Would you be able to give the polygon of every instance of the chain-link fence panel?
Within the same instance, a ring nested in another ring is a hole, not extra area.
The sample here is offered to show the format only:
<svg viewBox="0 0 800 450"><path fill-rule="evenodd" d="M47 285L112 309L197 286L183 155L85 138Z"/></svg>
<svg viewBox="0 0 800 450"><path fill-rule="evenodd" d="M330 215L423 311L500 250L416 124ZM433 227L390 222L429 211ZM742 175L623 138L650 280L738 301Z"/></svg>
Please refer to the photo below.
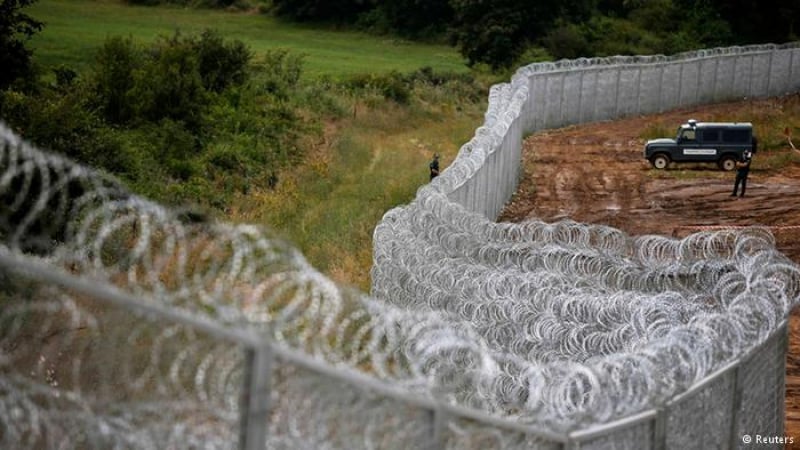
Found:
<svg viewBox="0 0 800 450"><path fill-rule="evenodd" d="M107 449L111 448L128 449L229 449L237 446L244 351L236 345L157 316L144 317L85 294L81 294L10 271L4 267L0 273L2 280L0 325L0 447L19 449Z"/></svg>

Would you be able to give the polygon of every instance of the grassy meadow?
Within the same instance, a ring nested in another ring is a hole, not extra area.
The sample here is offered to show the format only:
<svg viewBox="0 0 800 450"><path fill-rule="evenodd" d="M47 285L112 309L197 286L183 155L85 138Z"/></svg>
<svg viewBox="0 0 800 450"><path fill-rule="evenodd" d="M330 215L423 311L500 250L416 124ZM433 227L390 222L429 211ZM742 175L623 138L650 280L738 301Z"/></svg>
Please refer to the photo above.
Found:
<svg viewBox="0 0 800 450"><path fill-rule="evenodd" d="M475 105L471 110L458 113L441 113L439 120L427 120L417 112L392 106L366 110L355 118L331 126L341 128L327 132L331 141L316 148L306 162L294 171L285 174L277 189L260 191L238 198L233 213L234 219L246 222L270 224L299 246L314 265L339 281L354 285L364 290L369 288L369 270L372 264L372 235L374 227L388 209L410 201L419 187L428 182L428 163L433 152L440 152L444 167L454 158L459 147L470 138L483 113L483 105Z"/></svg>
<svg viewBox="0 0 800 450"><path fill-rule="evenodd" d="M323 96L306 95L310 102L334 102L333 106L307 105L308 110L331 108L340 113L323 115L319 133L312 133L303 141L306 148L303 160L278 173L278 184L272 189L263 186L237 193L221 219L266 225L297 245L313 265L339 281L368 291L372 261L372 232L383 214L393 207L410 201L419 187L428 181L427 165L434 152L440 152L445 167L482 122L490 81L481 81L479 99L462 100L458 94L429 86L414 87L409 102L399 103L375 94L351 94L334 88ZM181 33L196 33L211 27L227 39L241 39L255 54L254 60L270 49L285 49L304 56L303 77L307 89L313 89L314 80L345 80L353 75L409 73L426 66L438 72L461 73L469 72L455 49L443 46L412 43L353 32L319 29L287 23L256 13L164 7L129 6L117 0L40 0L27 10L31 16L46 23L44 29L30 41L36 62L44 69L65 65L81 72L90 69L95 52L109 36L127 36L143 44L180 29Z"/></svg>
<svg viewBox="0 0 800 450"><path fill-rule="evenodd" d="M93 50L98 48L108 36L131 36L135 41L148 42L160 35L171 35L176 29L188 34L210 28L219 31L225 38L241 40L255 52L256 59L268 49L282 48L305 55L305 75L312 77L325 75L337 78L345 75L392 71L409 72L425 66L444 71L467 71L464 61L454 48L441 45L428 45L348 31L327 30L283 22L266 15L250 12L236 12L163 6L153 7L128 5L119 0L39 0L25 11L33 17L45 23L44 29L31 40L30 46L35 52L36 61L49 65L65 64L76 69L84 68L91 61Z"/></svg>

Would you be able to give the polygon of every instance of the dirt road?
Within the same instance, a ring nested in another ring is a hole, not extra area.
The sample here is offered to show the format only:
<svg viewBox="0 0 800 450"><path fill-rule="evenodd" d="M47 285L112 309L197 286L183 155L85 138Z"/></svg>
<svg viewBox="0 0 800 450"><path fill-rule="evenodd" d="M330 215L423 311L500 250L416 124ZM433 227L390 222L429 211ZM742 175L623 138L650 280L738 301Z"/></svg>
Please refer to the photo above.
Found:
<svg viewBox="0 0 800 450"><path fill-rule="evenodd" d="M671 236L684 236L703 227L763 225L772 227L778 247L789 257L800 264L800 152L793 151L787 142L760 150L754 159L744 199L730 196L735 173L719 171L714 165L672 165L665 171L654 170L643 158L643 131L656 124L672 129L692 118L702 121L729 121L741 116L743 110L753 112L755 125L759 117L775 118L773 113L787 106L796 107L800 97L794 96L788 98L716 105L612 122L585 125L540 133L526 139L523 152L524 174L518 191L501 216L500 221L520 221L534 216L548 221L569 218L579 221L611 225L632 234L652 233ZM787 363L786 433L797 442L793 448L800 448L800 311L796 310L790 319L790 345Z"/></svg>

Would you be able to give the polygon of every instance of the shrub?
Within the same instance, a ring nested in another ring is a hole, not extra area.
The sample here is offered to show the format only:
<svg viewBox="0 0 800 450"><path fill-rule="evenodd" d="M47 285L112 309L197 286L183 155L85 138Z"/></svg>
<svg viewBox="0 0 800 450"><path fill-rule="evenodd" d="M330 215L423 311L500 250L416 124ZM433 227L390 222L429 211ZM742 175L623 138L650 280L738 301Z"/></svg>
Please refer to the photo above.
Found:
<svg viewBox="0 0 800 450"><path fill-rule="evenodd" d="M205 30L195 44L199 62L199 69L205 88L211 91L220 92L230 86L243 84L247 78L247 69L253 54L246 45L238 40L226 44L218 32L211 30Z"/></svg>
<svg viewBox="0 0 800 450"><path fill-rule="evenodd" d="M388 74L365 74L355 75L349 78L344 84L349 88L356 91L367 91L372 90L379 93L384 98L403 104L408 103L411 95L411 82L405 77L397 72L393 71Z"/></svg>
<svg viewBox="0 0 800 450"><path fill-rule="evenodd" d="M186 129L200 136L203 132L203 117L210 103L210 98L204 86L199 69L199 59L191 39L186 39L176 32L172 37L159 39L151 49L148 59L134 75L134 85L130 92L129 100L133 105L138 117L152 123L157 123L164 119L183 123Z"/></svg>
<svg viewBox="0 0 800 450"><path fill-rule="evenodd" d="M94 95L93 101L97 104L105 120L113 124L125 124L134 118L135 114L132 93L135 83L135 74L144 64L144 53L134 45L131 37L126 38L115 36L107 39L96 55L92 79Z"/></svg>
<svg viewBox="0 0 800 450"><path fill-rule="evenodd" d="M264 92L275 96L282 99L288 99L291 92L293 92L299 81L303 70L303 55L294 54L284 49L268 50L264 55L262 61L255 66L260 75L259 79L259 83Z"/></svg>

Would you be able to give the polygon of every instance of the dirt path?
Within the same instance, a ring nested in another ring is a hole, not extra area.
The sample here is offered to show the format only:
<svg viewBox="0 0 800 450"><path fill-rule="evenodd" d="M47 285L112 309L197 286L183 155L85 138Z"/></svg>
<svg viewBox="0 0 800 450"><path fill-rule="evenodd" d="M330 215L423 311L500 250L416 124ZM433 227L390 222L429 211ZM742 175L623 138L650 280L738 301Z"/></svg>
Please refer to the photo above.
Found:
<svg viewBox="0 0 800 450"><path fill-rule="evenodd" d="M760 151L754 159L745 198L730 197L735 174L720 171L713 165L672 165L665 171L653 170L641 155L645 139L639 137L643 130L655 123L669 123L675 129L689 118L724 121L744 108L776 107L784 99L738 104L725 104L673 112L665 114L568 128L536 134L525 141L523 153L524 173L520 188L498 220L515 222L535 217L550 221L568 217L577 221L611 225L632 234L651 233L674 236L684 236L705 226L762 225L773 227L778 247L788 256L800 264L800 165L788 144L782 149ZM790 319L790 346L787 363L786 433L797 442L792 448L800 448L800 311L796 310Z"/></svg>

